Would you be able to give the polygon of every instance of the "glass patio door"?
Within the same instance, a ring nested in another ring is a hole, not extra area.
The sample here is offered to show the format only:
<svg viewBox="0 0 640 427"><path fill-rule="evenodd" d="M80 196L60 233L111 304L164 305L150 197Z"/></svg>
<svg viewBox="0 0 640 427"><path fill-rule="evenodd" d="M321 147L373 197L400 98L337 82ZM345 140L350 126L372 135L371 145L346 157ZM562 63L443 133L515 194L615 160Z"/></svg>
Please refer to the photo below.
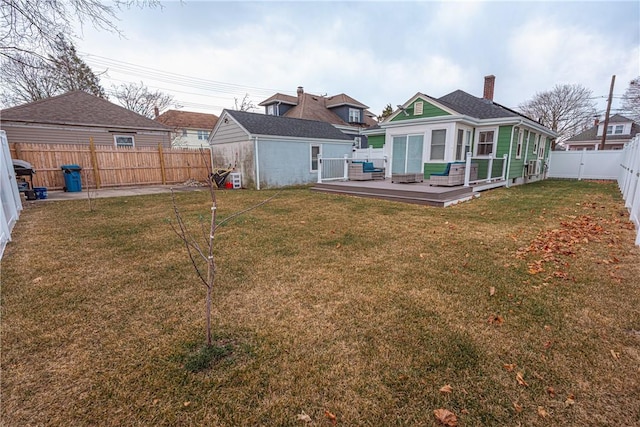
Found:
<svg viewBox="0 0 640 427"><path fill-rule="evenodd" d="M423 150L424 140L423 135L410 135L408 136L399 136L393 137L392 162L392 174L411 173L423 173Z"/></svg>

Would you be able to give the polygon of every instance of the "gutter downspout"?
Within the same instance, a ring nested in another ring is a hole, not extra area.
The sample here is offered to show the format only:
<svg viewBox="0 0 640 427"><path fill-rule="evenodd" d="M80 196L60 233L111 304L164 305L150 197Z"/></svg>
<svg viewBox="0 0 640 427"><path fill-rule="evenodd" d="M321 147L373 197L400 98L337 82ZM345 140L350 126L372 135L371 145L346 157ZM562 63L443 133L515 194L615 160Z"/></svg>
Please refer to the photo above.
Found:
<svg viewBox="0 0 640 427"><path fill-rule="evenodd" d="M258 137L254 137L254 146L255 156L254 154L255 164L256 184L256 190L260 190L259 169L258 141Z"/></svg>

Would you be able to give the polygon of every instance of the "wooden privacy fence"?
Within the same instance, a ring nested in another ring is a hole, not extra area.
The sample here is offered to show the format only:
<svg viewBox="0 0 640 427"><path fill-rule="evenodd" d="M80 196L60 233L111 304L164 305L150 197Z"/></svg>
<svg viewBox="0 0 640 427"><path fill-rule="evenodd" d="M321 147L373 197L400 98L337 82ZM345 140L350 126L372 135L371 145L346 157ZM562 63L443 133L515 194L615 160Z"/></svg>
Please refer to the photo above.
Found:
<svg viewBox="0 0 640 427"><path fill-rule="evenodd" d="M202 182L206 181L210 168L211 157L208 150L176 149L166 149L161 146L153 147L120 148L110 146L94 145L92 141L87 145L19 143L10 143L11 154L13 158L30 162L36 171L33 181L34 186L52 189L61 189L65 186L63 173L61 169L62 165L76 164L82 167L81 175L83 188L95 188L142 185L177 184L193 179Z"/></svg>

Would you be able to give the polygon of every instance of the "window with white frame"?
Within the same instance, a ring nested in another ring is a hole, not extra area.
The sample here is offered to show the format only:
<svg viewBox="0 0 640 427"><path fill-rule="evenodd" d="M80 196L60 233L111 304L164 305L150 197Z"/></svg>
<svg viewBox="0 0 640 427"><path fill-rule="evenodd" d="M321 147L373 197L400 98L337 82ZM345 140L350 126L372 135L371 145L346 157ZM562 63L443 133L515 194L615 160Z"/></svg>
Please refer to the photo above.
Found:
<svg viewBox="0 0 640 427"><path fill-rule="evenodd" d="M421 101L414 103L414 115L418 116L423 114L423 109L424 103Z"/></svg>
<svg viewBox="0 0 640 427"><path fill-rule="evenodd" d="M469 150L471 137L471 131L463 129L458 129L456 141L456 146L455 161L464 161L466 158L466 154Z"/></svg>
<svg viewBox="0 0 640 427"><path fill-rule="evenodd" d="M523 133L517 126L514 130L514 139L516 142L516 159L520 159L522 157L523 137Z"/></svg>
<svg viewBox="0 0 640 427"><path fill-rule="evenodd" d="M321 146L317 145L311 145L310 149L311 165L311 172L317 172L319 168L319 158L321 155Z"/></svg>
<svg viewBox="0 0 640 427"><path fill-rule="evenodd" d="M530 136L530 141L534 141L533 142L532 152L535 154L537 152L539 139L539 135L534 134L536 133L531 132L529 136Z"/></svg>
<svg viewBox="0 0 640 427"><path fill-rule="evenodd" d="M197 132L198 136L198 140L208 140L209 134L209 132L205 130L198 130Z"/></svg>
<svg viewBox="0 0 640 427"><path fill-rule="evenodd" d="M544 158L545 148L546 143L546 139L541 136L543 135L540 135L540 141L538 145L538 158L540 159Z"/></svg>
<svg viewBox="0 0 640 427"><path fill-rule="evenodd" d="M349 122L352 123L360 123L360 111L359 109L349 108Z"/></svg>
<svg viewBox="0 0 640 427"><path fill-rule="evenodd" d="M354 137L354 141L353 146L354 148L358 149L362 148L362 141L361 137Z"/></svg>
<svg viewBox="0 0 640 427"><path fill-rule="evenodd" d="M430 160L444 160L445 149L446 141L446 129L436 129L431 132L431 139Z"/></svg>
<svg viewBox="0 0 640 427"><path fill-rule="evenodd" d="M114 135L114 142L116 147L133 147L135 146L134 137L133 135Z"/></svg>
<svg viewBox="0 0 640 427"><path fill-rule="evenodd" d="M624 129L624 125L620 124L622 125L608 125L607 128L607 135L616 134L623 134Z"/></svg>
<svg viewBox="0 0 640 427"><path fill-rule="evenodd" d="M494 154L495 133L494 129L489 131L480 131L478 135L477 152L477 156L488 156Z"/></svg>
<svg viewBox="0 0 640 427"><path fill-rule="evenodd" d="M267 106L267 115L275 115L275 105L273 104Z"/></svg>

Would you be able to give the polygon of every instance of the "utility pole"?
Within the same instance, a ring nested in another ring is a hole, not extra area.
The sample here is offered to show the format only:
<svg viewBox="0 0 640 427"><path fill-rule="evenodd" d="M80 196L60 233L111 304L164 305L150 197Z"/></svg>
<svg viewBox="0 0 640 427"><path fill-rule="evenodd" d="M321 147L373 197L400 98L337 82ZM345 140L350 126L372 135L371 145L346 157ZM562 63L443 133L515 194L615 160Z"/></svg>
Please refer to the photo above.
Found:
<svg viewBox="0 0 640 427"><path fill-rule="evenodd" d="M613 95L613 91L615 82L615 75L613 75L611 81L611 82L607 106L603 128L603 132L601 141L600 150L605 150L605 145L608 125L609 123L609 118Z"/></svg>

